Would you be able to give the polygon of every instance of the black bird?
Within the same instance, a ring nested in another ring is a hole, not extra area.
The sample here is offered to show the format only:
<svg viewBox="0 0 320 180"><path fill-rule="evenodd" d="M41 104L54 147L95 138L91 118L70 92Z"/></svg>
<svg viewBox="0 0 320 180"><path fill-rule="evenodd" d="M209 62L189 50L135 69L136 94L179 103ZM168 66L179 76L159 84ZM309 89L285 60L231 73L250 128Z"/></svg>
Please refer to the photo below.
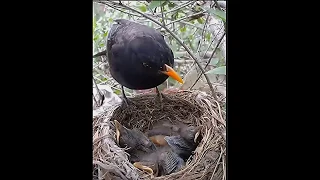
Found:
<svg viewBox="0 0 320 180"><path fill-rule="evenodd" d="M148 172L155 175L155 176L160 175L166 175L180 170L185 164L182 158L177 155L169 146L156 148L156 147L140 130L136 129L129 129L122 125L116 120L114 120L116 131L116 140L119 146L124 148L125 147L129 148L126 150L130 155L130 160L135 167Z"/></svg>
<svg viewBox="0 0 320 180"><path fill-rule="evenodd" d="M171 148L172 148L173 152L174 152L179 155L182 159L187 160L192 153L192 151L194 151L198 145L200 140L200 131L202 127L202 126L197 127L193 126L189 126L184 130L180 132L180 135L174 136L165 136L164 139Z"/></svg>
<svg viewBox="0 0 320 180"><path fill-rule="evenodd" d="M139 161L134 162L133 165L137 168L141 170L145 171L156 176L167 175L178 171L182 169L182 168L185 164L184 160L175 153L172 150L169 146L163 146L165 147L160 147L155 151L149 154L144 153L144 155L140 157Z"/></svg>
<svg viewBox="0 0 320 180"><path fill-rule="evenodd" d="M158 121L153 127L152 129L145 132L146 135L157 147L170 146L173 151L185 160L187 160L192 153L198 145L200 140L201 140L200 132L203 126L189 126L185 124L181 123L173 124L171 122L167 121Z"/></svg>
<svg viewBox="0 0 320 180"><path fill-rule="evenodd" d="M146 153L150 153L156 151L156 147L140 130L136 129L129 129L122 125L116 120L114 120L114 123L116 131L116 140L119 146L123 148L129 148L126 150L130 155L130 161L137 161L141 158L140 157L145 155Z"/></svg>
<svg viewBox="0 0 320 180"><path fill-rule="evenodd" d="M107 56L112 77L122 86L122 92L125 102L128 103L128 100L125 95L123 87L135 90L140 90L145 89L156 88L157 93L160 97L160 103L161 101L161 94L158 89L157 86L163 83L169 76L181 83L183 83L183 81L179 75L173 70L174 60L174 56L172 51L165 41L162 34L151 27L123 19L115 20L116 24L113 24L109 31L107 38L107 47L105 52ZM104 51L95 55L95 57L102 55Z"/></svg>

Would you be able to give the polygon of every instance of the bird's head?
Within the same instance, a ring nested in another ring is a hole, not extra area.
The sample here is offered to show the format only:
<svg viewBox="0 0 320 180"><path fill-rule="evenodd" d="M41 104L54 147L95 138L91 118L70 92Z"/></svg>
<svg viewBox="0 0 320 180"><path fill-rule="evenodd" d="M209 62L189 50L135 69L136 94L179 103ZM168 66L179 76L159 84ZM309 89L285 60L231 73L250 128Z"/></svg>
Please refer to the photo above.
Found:
<svg viewBox="0 0 320 180"><path fill-rule="evenodd" d="M157 70L159 74L163 74L169 76L177 81L182 84L183 84L183 81L179 74L170 66L166 64L162 64L158 63L160 64L152 63L145 63L144 61L143 65L146 69L148 72L148 70L152 71Z"/></svg>
<svg viewBox="0 0 320 180"><path fill-rule="evenodd" d="M203 126L197 126L199 127L192 126L188 126L188 127L181 129L180 135L185 139L190 142L198 143L200 139L200 132Z"/></svg>
<svg viewBox="0 0 320 180"><path fill-rule="evenodd" d="M174 63L174 55L172 51L168 46L165 41L163 37L160 33L158 34L155 32L150 32L145 35L136 35L129 38L131 39L128 44L127 54L131 54L130 56L133 62L141 61L144 73L148 71L148 74L152 74L159 73L171 77L182 84L183 82L182 78L178 74L172 67Z"/></svg>

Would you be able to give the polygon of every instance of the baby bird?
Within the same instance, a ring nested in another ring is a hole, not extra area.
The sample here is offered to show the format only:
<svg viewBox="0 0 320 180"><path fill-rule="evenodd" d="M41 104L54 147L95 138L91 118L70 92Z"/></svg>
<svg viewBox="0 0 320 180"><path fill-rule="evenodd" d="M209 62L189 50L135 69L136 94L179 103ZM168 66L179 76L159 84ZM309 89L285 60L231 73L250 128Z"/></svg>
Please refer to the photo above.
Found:
<svg viewBox="0 0 320 180"><path fill-rule="evenodd" d="M135 161L139 160L140 155L142 155L146 153L151 153L155 151L156 149L155 145L139 130L137 129L129 129L122 125L116 120L114 120L115 125L116 129L116 140L119 146L123 148L128 148L127 152L130 154L130 159L131 161Z"/></svg>
<svg viewBox="0 0 320 180"><path fill-rule="evenodd" d="M140 161L134 162L133 165L137 168L155 176L159 176L166 175L179 171L185 164L184 160L175 153L172 150L169 146L163 146L165 147L160 147L154 152L150 154L146 154L140 158Z"/></svg>
<svg viewBox="0 0 320 180"><path fill-rule="evenodd" d="M202 126L197 127L193 126L188 126L185 124L180 123L176 125L173 124L168 121L161 122L161 121L156 124L155 124L153 128L147 132L146 133L146 134L153 143L157 146L170 146L175 153L176 153L185 160L191 155L192 151L194 151L198 144L200 139L199 137Z"/></svg>
<svg viewBox="0 0 320 180"><path fill-rule="evenodd" d="M202 126L197 127L191 126L180 132L180 135L174 136L165 136L164 138L168 145L172 148L173 152L174 152L179 155L182 159L187 160L190 156L194 150L195 150L199 143L199 137Z"/></svg>

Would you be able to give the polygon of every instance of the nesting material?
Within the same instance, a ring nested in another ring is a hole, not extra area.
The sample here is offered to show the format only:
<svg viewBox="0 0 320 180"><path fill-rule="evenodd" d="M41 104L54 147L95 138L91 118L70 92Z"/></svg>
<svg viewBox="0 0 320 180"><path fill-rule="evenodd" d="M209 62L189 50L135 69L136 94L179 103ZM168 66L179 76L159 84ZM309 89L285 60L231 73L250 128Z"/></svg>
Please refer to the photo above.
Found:
<svg viewBox="0 0 320 180"><path fill-rule="evenodd" d="M93 118L93 155L94 173L96 178L105 180L114 179L132 180L139 179L166 179L170 180L183 179L201 179L222 180L226 179L226 123L225 119L226 113L221 109L224 105L217 102L209 95L203 92L197 91L180 91L176 92L167 92L163 101L163 112L160 108L159 100L157 98L156 94L144 94L130 99L135 103L130 103L129 107L120 104L109 108L106 112L99 115ZM112 121L117 119L120 123L129 128L137 128L144 132L148 129L152 128L154 123L161 121L168 120L174 123L181 122L190 125L198 126L203 125L201 134L202 138L200 143L181 171L164 176L154 177L143 172L134 167L128 160L128 155L123 148L118 147L115 138L115 129Z"/></svg>

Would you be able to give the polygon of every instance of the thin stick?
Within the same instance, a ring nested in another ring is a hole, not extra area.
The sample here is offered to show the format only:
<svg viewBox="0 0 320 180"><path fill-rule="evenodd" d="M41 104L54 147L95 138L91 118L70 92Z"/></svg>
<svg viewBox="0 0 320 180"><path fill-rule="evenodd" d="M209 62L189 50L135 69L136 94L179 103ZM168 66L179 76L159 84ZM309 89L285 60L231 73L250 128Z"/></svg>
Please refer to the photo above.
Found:
<svg viewBox="0 0 320 180"><path fill-rule="evenodd" d="M214 50L212 53L212 54L210 58L206 64L204 68L205 69L209 64L213 56L221 42L225 35L225 31L222 37L221 37ZM205 75L205 73L201 72L201 73L193 84L190 88L191 90L199 80L201 78L202 74ZM215 97L216 100L219 100L217 99L219 98Z"/></svg>
<svg viewBox="0 0 320 180"><path fill-rule="evenodd" d="M161 10L161 13L163 26L165 26L165 21L163 13L163 7L164 9L163 5L160 6ZM161 2L160 0L160 4L163 4Z"/></svg>
<svg viewBox="0 0 320 180"><path fill-rule="evenodd" d="M102 105L103 103L103 99L102 98L103 96L100 91L96 83L94 77L93 80L95 87L96 88L99 95L99 99L101 100L101 104L99 104L101 105L97 104L98 107Z"/></svg>
<svg viewBox="0 0 320 180"><path fill-rule="evenodd" d="M131 13L123 11L124 10L119 9L115 6L107 4L108 3L102 3L105 4L107 6L108 6L123 13L134 16L140 17L142 17L136 14Z"/></svg>
<svg viewBox="0 0 320 180"><path fill-rule="evenodd" d="M187 3L182 3L178 6L166 12L163 13L165 14L170 13L178 10L195 2L197 1L194 0L193 1L185 2Z"/></svg>
<svg viewBox="0 0 320 180"><path fill-rule="evenodd" d="M200 11L202 12L195 13L188 16L186 16L182 18L172 21L166 25L170 25L176 22L178 22L185 19L190 18L190 17L202 14L203 14L207 11ZM144 16L149 19L150 18L146 17L147 15L140 12L142 16ZM133 9L134 11L138 13L139 11ZM150 19L150 20L154 21L151 19ZM154 23L156 21L155 19ZM162 27L161 25L160 29ZM156 29L159 30L159 28ZM159 25L158 22L157 24Z"/></svg>
<svg viewBox="0 0 320 180"><path fill-rule="evenodd" d="M98 106L98 103L93 93L93 98L97 106Z"/></svg>
<svg viewBox="0 0 320 180"><path fill-rule="evenodd" d="M102 96L102 95L96 83L94 77L93 80L95 87L96 88L98 93L101 98Z"/></svg>
<svg viewBox="0 0 320 180"><path fill-rule="evenodd" d="M208 14L205 22L204 27L205 28L203 28L201 36L203 41L205 41L204 33L206 28L206 26L210 16ZM198 49L197 47L197 52L200 58L200 46L202 41L200 40L199 39Z"/></svg>

